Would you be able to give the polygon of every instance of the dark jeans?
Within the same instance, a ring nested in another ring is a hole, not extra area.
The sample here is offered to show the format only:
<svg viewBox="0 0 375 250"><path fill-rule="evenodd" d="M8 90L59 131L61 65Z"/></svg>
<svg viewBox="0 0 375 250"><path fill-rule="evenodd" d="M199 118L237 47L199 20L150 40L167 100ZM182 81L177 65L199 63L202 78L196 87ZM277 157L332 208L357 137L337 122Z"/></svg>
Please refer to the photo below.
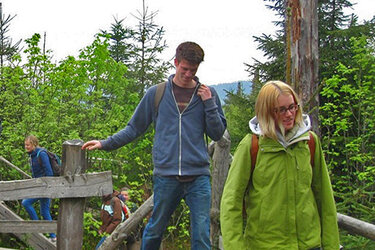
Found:
<svg viewBox="0 0 375 250"><path fill-rule="evenodd" d="M175 178L156 176L154 176L154 206L151 218L145 228L142 240L142 250L158 250L162 241L162 237L171 216L182 199L184 199L190 210L191 236L191 249L196 250L210 250L211 246L210 241L210 211L211 193L210 176L199 176L192 181L188 182L180 182Z"/></svg>

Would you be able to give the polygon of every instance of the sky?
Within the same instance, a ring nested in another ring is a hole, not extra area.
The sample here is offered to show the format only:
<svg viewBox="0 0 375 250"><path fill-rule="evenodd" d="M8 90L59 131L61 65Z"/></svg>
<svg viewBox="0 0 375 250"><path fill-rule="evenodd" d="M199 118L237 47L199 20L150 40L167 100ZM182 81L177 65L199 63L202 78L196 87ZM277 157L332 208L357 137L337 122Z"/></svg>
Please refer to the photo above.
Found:
<svg viewBox="0 0 375 250"><path fill-rule="evenodd" d="M263 53L256 48L258 44L254 42L253 36L259 36L263 34L274 34L275 28L272 22L276 20L274 13L266 8L264 0L233 0L229 1L199 0L182 1L178 0L145 0L149 13L157 12L153 22L165 30L164 38L168 47L159 57L164 60L173 63L175 48L183 41L193 41L199 44L205 51L205 60L200 65L197 75L202 83L210 84L228 83L237 81L250 80L244 63L252 63L254 58L264 62ZM46 48L52 51L53 61L57 62L69 56L79 56L79 51L92 43L96 34L103 30L110 30L110 26L114 23L114 18L123 19L126 26L135 27L137 20L133 15L137 16L143 7L142 0L58 0L1 0L3 15L16 15L11 23L8 35L15 41L29 39L35 32L43 35L46 31ZM352 0L352 3L357 3L351 11L359 16L359 21L371 19L375 14L375 0ZM173 68L170 73L174 72Z"/></svg>

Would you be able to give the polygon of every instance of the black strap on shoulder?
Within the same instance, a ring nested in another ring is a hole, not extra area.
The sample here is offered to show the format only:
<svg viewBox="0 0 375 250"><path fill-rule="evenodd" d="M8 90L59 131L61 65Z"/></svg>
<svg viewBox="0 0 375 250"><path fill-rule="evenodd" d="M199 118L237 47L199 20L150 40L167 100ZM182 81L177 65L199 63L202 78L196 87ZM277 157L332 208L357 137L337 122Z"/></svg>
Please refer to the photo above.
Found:
<svg viewBox="0 0 375 250"><path fill-rule="evenodd" d="M166 83L167 82L163 82L158 84L157 85L155 96L154 102L155 112L156 113L155 118L158 114L158 109L161 99L163 96L165 91Z"/></svg>

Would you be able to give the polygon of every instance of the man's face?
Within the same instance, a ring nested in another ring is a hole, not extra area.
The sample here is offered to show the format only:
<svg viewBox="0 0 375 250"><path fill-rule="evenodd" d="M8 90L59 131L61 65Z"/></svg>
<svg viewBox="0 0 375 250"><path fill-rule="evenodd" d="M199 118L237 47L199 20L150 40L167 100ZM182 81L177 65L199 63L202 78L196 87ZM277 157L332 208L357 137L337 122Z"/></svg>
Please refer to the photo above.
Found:
<svg viewBox="0 0 375 250"><path fill-rule="evenodd" d="M192 83L192 81L198 69L199 65L200 64L192 64L187 61L183 59L179 62L176 58L174 62L175 63L176 71L175 77L174 79L176 84L180 86L184 86L189 87Z"/></svg>

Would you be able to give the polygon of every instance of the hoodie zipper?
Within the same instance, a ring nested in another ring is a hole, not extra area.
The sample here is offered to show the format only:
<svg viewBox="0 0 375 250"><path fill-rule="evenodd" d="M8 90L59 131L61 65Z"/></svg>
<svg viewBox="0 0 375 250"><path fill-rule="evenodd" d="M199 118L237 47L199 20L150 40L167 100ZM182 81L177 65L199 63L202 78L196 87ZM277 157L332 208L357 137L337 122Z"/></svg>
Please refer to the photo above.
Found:
<svg viewBox="0 0 375 250"><path fill-rule="evenodd" d="M199 85L199 83L197 83L196 87L192 95L188 104L182 112L180 112L175 96L173 90L173 84L172 87L172 94L177 110L179 114L179 130L178 134L179 140L179 147L178 166L178 175L181 176L182 174L182 138L181 140L182 134L182 116L185 111L190 105L197 91L197 89Z"/></svg>

